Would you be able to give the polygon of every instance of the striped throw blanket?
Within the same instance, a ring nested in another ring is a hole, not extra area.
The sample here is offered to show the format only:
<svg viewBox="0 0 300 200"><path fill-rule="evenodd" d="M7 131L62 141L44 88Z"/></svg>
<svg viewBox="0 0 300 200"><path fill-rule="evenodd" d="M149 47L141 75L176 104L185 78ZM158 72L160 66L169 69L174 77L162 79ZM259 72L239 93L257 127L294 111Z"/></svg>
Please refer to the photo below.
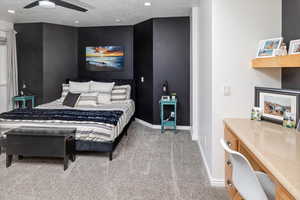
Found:
<svg viewBox="0 0 300 200"><path fill-rule="evenodd" d="M110 111L86 110L64 109L17 109L12 111L0 114L0 119L17 120L50 120L73 121L82 122L99 123L103 123L112 125L116 126L118 122L124 111Z"/></svg>

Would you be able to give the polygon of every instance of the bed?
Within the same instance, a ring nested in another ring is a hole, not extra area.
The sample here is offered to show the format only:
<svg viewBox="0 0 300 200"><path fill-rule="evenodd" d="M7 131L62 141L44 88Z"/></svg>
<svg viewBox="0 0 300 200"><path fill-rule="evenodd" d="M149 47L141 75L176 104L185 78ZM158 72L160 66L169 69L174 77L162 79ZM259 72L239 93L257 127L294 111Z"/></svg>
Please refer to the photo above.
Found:
<svg viewBox="0 0 300 200"><path fill-rule="evenodd" d="M113 156L113 152L124 135L127 135L127 130L134 118L135 108L135 104L134 100L135 94L133 81L129 80L114 80L116 85L129 84L131 87L131 98L123 101L116 101L109 104L98 104L93 106L89 105L83 105L72 108L63 105L61 99L56 100L39 106L34 109L19 109L6 113L0 114L0 127L7 128L14 128L22 126L53 127L68 127L76 128L76 151L84 151L105 152L109 153L109 159L112 160Z"/></svg>

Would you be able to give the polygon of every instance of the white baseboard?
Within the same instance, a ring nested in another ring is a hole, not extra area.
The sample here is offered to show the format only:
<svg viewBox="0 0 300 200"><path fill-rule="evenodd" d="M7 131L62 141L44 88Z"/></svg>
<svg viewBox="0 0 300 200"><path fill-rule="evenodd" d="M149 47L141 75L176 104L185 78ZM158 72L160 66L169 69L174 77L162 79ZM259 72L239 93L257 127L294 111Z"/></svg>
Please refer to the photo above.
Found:
<svg viewBox="0 0 300 200"><path fill-rule="evenodd" d="M135 122L136 121L141 124L150 128L155 129L161 129L161 126L159 125L154 125L138 118L135 118ZM175 127L179 130L186 130L191 131L191 127L189 126L177 126Z"/></svg>
<svg viewBox="0 0 300 200"><path fill-rule="evenodd" d="M192 140L194 141L198 141L199 138L198 133L198 129L194 127L193 126L191 130L192 136Z"/></svg>
<svg viewBox="0 0 300 200"><path fill-rule="evenodd" d="M206 172L207 172L210 184L213 187L225 187L225 181L222 179L217 179L213 177L212 178L211 172L210 170L205 156L204 153L203 149L200 143L200 142L199 140L198 144L201 155L205 166Z"/></svg>

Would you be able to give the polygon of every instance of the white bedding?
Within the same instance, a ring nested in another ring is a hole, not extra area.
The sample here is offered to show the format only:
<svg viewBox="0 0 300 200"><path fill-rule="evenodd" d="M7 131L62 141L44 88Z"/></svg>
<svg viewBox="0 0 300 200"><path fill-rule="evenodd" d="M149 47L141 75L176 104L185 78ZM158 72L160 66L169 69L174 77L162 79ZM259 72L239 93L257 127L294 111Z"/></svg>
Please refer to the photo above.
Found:
<svg viewBox="0 0 300 200"><path fill-rule="evenodd" d="M119 110L123 111L123 113L119 120L118 124L116 126L104 123L93 124L88 122L62 121L53 121L36 120L32 121L18 120L0 120L0 128L14 128L22 126L31 126L54 127L71 127L77 129L76 136L76 140L83 140L103 142L104 141L112 141L121 133L123 129L127 124L133 115L135 111L135 105L133 100L127 100L113 103L109 104L105 104L94 106L78 106L74 108L63 106L60 100L58 100L39 106L35 108L44 109L69 109L92 110Z"/></svg>

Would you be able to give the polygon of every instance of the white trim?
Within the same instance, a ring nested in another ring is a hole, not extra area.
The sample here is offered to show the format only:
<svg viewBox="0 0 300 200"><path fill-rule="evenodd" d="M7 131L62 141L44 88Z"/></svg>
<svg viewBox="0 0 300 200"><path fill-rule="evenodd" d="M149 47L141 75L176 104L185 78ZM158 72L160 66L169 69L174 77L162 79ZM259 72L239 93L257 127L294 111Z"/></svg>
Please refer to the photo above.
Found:
<svg viewBox="0 0 300 200"><path fill-rule="evenodd" d="M201 142L197 142L199 147L200 153L205 166L206 171L208 176L210 185L213 187L225 187L225 181L222 179L217 179L213 177L212 178L211 172L210 170L205 156L204 153L203 149L200 143Z"/></svg>
<svg viewBox="0 0 300 200"><path fill-rule="evenodd" d="M153 129L161 129L161 126L159 125L154 125L138 118L135 118L135 121L143 125ZM190 131L191 129L191 127L189 126L176 126L177 130L186 130Z"/></svg>
<svg viewBox="0 0 300 200"><path fill-rule="evenodd" d="M199 54L200 49L199 40L199 31L200 25L199 21L200 9L199 7L194 7L192 8L191 19L191 52L192 50L191 57L191 71L190 69L191 75L190 73L191 79L191 99L191 108L190 113L191 111L192 131L192 139L196 142L199 138L198 134L199 132L199 84L200 80L198 79L200 78L199 73L200 68L199 65L199 58L200 52Z"/></svg>
<svg viewBox="0 0 300 200"><path fill-rule="evenodd" d="M198 129L196 127L192 126L191 128L192 136L192 140L194 141L198 141L199 138L198 133Z"/></svg>

